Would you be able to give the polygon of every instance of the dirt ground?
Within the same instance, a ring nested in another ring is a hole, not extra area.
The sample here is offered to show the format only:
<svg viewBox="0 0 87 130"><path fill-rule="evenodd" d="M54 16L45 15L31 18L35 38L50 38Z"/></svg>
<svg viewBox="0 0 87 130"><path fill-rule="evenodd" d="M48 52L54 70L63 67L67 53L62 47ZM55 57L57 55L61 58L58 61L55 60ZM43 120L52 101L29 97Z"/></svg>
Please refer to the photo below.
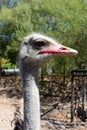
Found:
<svg viewBox="0 0 87 130"><path fill-rule="evenodd" d="M7 95L5 94L1 94L0 97L0 130L14 130L14 123L15 113L17 108L20 108L21 114L22 119L23 119L23 115L22 114L23 112L22 113L23 110L23 102L22 98L20 99L14 98L16 97L12 98L7 97Z"/></svg>
<svg viewBox="0 0 87 130"><path fill-rule="evenodd" d="M70 102L66 101L62 103L60 101L58 97L45 96L40 95L41 101L41 130L87 130L87 122L84 122L80 120L76 115L74 123L72 123L70 122L71 118L70 113ZM15 126L15 120L17 116L20 116L21 119L23 119L23 100L21 90L11 87L6 87L0 86L0 130L14 130Z"/></svg>
<svg viewBox="0 0 87 130"><path fill-rule="evenodd" d="M76 121L76 122L71 124L70 121L70 105L69 103L65 103L65 104L60 103L54 108L52 104L56 103L57 102L56 99L53 99L49 97L50 98L45 98L44 103L42 98L41 105L41 116L42 114L41 121L41 130L87 130L87 124L83 122L82 123L79 119L77 120ZM12 98L7 97L7 96L4 91L4 93L0 95L0 130L14 130L15 125L14 127L15 122L14 117L15 119L15 114L18 108L21 113L21 117L23 120L23 100L24 99L20 98L19 99L14 97ZM44 113L45 113L44 116L43 114ZM55 109L50 109L53 108Z"/></svg>

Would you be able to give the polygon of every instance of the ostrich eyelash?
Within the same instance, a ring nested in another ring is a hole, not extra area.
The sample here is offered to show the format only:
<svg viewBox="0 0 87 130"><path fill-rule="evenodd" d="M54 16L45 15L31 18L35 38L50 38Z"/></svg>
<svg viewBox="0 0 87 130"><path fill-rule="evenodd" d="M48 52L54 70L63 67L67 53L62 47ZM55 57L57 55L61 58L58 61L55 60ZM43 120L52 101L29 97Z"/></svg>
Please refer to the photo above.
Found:
<svg viewBox="0 0 87 130"><path fill-rule="evenodd" d="M33 42L33 47L37 49L40 49L46 46L50 46L49 45L47 42L41 41L36 41L38 42Z"/></svg>
<svg viewBox="0 0 87 130"><path fill-rule="evenodd" d="M39 41L33 44L38 48L40 48L46 46L46 45L43 41Z"/></svg>

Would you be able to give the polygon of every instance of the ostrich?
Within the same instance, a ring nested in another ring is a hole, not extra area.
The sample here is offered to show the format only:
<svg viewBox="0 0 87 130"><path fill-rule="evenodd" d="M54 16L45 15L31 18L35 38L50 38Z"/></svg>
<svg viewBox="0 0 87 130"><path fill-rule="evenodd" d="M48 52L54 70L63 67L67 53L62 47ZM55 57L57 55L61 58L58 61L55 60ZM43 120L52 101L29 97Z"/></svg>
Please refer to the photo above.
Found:
<svg viewBox="0 0 87 130"><path fill-rule="evenodd" d="M38 78L38 71L41 66L54 56L59 55L76 55L78 52L75 50L68 47L62 45L57 42L53 39L44 35L37 33L33 33L30 35L26 36L22 42L19 53L19 64L21 76L22 81L23 85L23 90L24 108L24 118L23 129L26 130L40 130L40 104L39 95Z"/></svg>

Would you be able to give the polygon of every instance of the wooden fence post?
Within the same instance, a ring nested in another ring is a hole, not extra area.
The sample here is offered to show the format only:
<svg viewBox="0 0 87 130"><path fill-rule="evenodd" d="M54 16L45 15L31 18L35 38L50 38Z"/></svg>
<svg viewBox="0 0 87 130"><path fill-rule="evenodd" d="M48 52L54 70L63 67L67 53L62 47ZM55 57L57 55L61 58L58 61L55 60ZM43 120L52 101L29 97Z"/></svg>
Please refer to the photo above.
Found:
<svg viewBox="0 0 87 130"><path fill-rule="evenodd" d="M87 83L86 85L86 80L85 77L82 81L82 107L83 111L86 111L86 87Z"/></svg>
<svg viewBox="0 0 87 130"><path fill-rule="evenodd" d="M72 74L71 81L71 122L75 121L74 120L74 87L73 83L74 79L74 76Z"/></svg>

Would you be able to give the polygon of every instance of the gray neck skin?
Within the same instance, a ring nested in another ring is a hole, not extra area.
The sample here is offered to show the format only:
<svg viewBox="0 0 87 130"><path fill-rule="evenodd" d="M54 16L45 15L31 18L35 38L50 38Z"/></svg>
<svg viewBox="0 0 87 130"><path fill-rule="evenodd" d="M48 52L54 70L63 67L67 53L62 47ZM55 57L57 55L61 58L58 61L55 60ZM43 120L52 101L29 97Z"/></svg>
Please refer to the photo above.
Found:
<svg viewBox="0 0 87 130"><path fill-rule="evenodd" d="M30 68L30 64L29 66L22 64L21 68L22 66L21 73L22 75L23 89L24 105L24 125L23 130L40 130L40 103L39 94L39 90L37 86L38 86L38 68L36 68L32 66Z"/></svg>

